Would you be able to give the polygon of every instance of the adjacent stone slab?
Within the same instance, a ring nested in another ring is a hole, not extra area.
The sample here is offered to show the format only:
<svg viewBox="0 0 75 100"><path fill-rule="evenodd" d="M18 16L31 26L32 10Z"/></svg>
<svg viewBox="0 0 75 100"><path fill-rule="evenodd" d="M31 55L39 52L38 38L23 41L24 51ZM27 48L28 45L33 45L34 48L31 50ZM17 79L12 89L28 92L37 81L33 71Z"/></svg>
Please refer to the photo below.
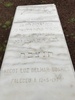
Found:
<svg viewBox="0 0 75 100"><path fill-rule="evenodd" d="M61 26L60 22L55 5L53 4L48 4L48 5L22 6L17 7L17 8L13 23L9 38L8 43L3 62L1 71L0 80L0 100L47 100L75 100L75 84L74 71L73 67L69 53L66 43L65 39Z"/></svg>

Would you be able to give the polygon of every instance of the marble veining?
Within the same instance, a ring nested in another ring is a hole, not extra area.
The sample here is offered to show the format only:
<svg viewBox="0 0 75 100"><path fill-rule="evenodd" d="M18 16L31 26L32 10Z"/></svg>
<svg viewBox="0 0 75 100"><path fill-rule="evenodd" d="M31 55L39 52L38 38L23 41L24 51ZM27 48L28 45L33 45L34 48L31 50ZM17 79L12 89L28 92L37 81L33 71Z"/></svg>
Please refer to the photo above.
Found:
<svg viewBox="0 0 75 100"><path fill-rule="evenodd" d="M75 80L74 71L72 63L64 35L60 22L56 7L54 4L47 4L45 5L37 5L23 6L19 6L17 7L13 23L8 42L4 58L2 65L2 68L0 74L0 100L13 100L13 96L15 100L51 100L75 100Z"/></svg>

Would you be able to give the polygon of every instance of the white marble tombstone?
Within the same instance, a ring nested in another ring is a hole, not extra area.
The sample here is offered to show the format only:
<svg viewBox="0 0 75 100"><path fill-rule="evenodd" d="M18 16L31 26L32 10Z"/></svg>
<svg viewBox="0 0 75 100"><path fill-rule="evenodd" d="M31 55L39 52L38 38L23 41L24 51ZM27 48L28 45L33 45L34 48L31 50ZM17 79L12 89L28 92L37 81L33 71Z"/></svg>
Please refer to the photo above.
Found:
<svg viewBox="0 0 75 100"><path fill-rule="evenodd" d="M9 38L7 47L4 58L0 75L0 100L75 100L75 84L74 71L73 67L69 53L66 43L62 28L60 22L59 17L57 13L56 6L53 4L48 4L46 5L40 5L22 6L18 6L16 12L13 23Z"/></svg>

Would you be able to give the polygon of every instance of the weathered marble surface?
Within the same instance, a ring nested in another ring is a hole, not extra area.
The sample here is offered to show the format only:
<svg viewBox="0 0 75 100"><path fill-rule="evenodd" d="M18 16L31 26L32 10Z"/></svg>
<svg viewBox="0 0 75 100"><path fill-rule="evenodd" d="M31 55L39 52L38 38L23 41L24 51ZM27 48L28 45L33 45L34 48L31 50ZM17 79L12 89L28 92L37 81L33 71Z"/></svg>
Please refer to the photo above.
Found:
<svg viewBox="0 0 75 100"><path fill-rule="evenodd" d="M28 6L21 6L17 7L16 13L14 18L13 25L11 30L7 47L2 66L0 77L0 100L26 100L75 100L75 82L73 65L72 64L69 53L66 43L65 39L61 26L57 12L56 8L54 4L49 4L47 5L40 5L32 6L34 5Z"/></svg>

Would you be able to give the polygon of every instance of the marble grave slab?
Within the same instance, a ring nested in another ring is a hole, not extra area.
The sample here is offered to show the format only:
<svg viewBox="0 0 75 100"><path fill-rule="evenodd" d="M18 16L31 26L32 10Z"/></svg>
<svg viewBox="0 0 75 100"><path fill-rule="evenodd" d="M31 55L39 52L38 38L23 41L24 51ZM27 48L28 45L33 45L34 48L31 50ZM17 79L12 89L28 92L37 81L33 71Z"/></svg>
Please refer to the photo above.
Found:
<svg viewBox="0 0 75 100"><path fill-rule="evenodd" d="M48 4L44 5L37 5L23 6L19 6L17 7L13 23L8 42L1 70L0 75L0 100L47 100L75 100L75 82L73 65L71 60L69 52L64 35L59 18L56 7L54 4Z"/></svg>

